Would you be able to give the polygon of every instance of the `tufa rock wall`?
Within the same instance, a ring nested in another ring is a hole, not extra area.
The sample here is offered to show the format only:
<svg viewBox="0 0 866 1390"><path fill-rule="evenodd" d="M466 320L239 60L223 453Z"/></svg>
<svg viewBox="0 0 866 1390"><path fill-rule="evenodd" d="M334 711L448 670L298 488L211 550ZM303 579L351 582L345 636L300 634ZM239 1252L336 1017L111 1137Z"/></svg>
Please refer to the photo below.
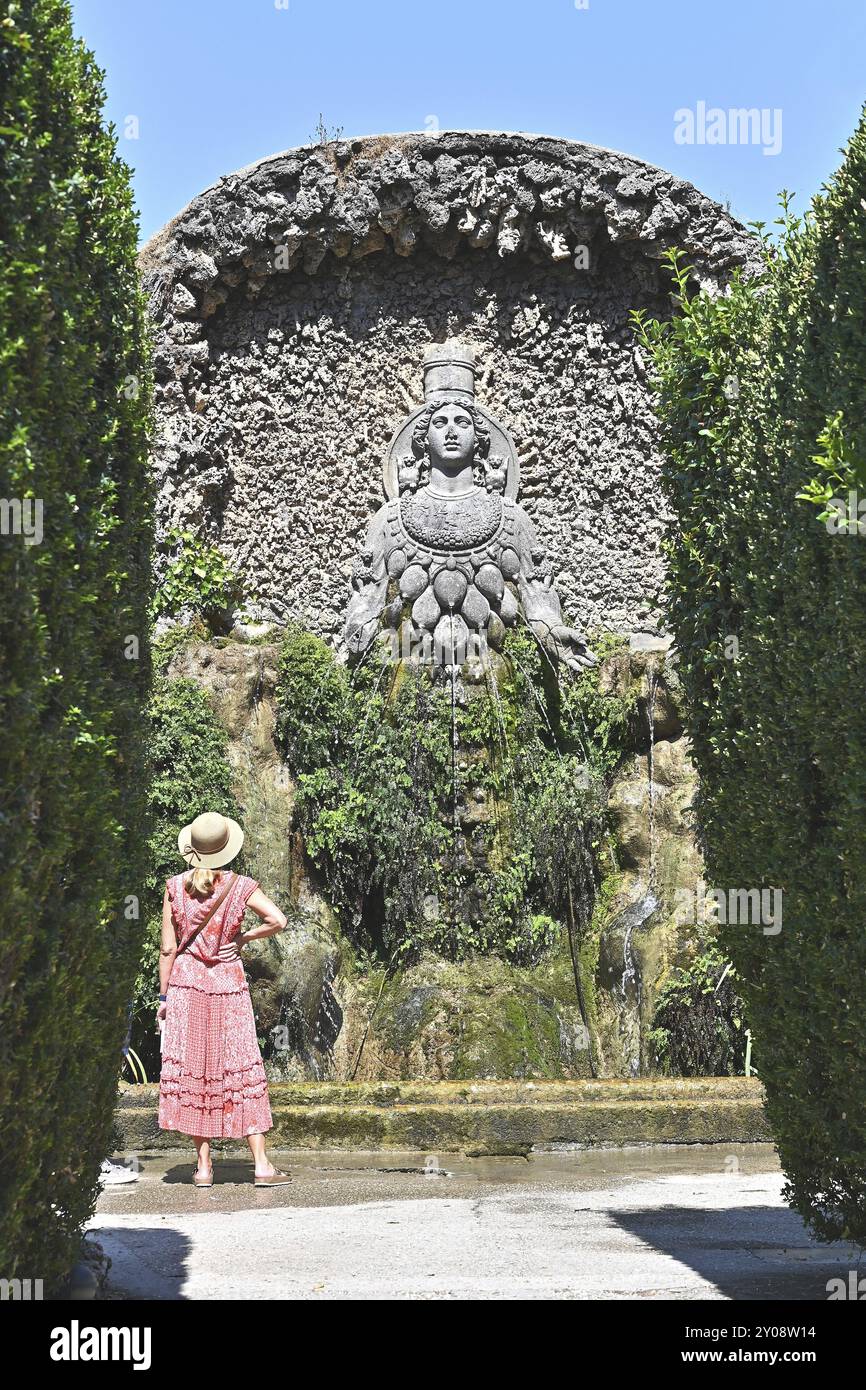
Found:
<svg viewBox="0 0 866 1390"><path fill-rule="evenodd" d="M615 152L550 138L487 133L385 136L281 153L218 181L146 245L141 257L154 320L157 431L154 449L160 527L187 526L220 548L256 595L252 611L269 622L294 620L336 641L349 593L352 566L369 517L382 501L382 461L393 428L420 399L420 365L425 347L459 336L477 353L484 401L513 432L520 458L522 501L551 557L566 616L582 628L655 633L653 606L663 576L658 544L666 521L644 368L629 325L630 309L668 310L668 278L658 259L669 245L682 246L699 282L717 289L736 267L753 268L754 242L723 209L672 175Z"/></svg>

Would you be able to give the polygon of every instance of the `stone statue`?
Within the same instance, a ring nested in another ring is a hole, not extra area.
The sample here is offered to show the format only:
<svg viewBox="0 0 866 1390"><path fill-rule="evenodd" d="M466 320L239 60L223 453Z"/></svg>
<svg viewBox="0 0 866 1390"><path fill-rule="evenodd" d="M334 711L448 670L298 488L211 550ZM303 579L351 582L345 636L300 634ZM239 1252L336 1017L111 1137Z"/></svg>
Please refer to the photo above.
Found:
<svg viewBox="0 0 866 1390"><path fill-rule="evenodd" d="M444 665L460 665L473 640L500 648L507 628L523 619L550 655L576 670L595 661L579 633L564 624L558 596L531 521L516 499L520 467L510 434L474 400L475 359L471 352L457 343L429 348L424 363L424 401L395 432L385 459L385 488L388 499L372 520L352 579L354 592L347 609L344 638L350 653L364 653L383 626L435 651Z"/></svg>

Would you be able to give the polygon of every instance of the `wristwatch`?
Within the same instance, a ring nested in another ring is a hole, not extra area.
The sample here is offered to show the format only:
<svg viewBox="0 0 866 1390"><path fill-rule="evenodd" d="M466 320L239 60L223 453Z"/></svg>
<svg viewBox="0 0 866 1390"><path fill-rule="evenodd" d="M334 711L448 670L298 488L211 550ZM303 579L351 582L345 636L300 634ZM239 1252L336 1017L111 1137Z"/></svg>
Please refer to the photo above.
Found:
<svg viewBox="0 0 866 1390"><path fill-rule="evenodd" d="M159 1002L167 1002L167 995L165 994L159 994Z"/></svg>

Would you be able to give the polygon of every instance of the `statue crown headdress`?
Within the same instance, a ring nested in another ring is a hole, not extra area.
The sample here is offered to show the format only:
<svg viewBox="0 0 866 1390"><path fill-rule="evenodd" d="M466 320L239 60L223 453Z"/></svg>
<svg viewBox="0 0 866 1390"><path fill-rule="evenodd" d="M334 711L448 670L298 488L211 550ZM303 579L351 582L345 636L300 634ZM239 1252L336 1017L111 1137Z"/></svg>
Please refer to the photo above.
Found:
<svg viewBox="0 0 866 1390"><path fill-rule="evenodd" d="M472 350L457 342L448 342L429 346L424 354L423 367L425 401L429 401L439 394L446 393L474 401L475 389L476 359Z"/></svg>

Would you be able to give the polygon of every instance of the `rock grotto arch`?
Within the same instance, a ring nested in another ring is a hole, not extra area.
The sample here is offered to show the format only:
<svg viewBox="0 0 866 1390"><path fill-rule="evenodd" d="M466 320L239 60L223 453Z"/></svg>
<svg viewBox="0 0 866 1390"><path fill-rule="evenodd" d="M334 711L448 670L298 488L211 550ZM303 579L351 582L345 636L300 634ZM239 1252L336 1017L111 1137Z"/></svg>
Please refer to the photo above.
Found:
<svg viewBox="0 0 866 1390"><path fill-rule="evenodd" d="M664 518L644 372L628 320L633 307L667 312L669 280L659 258L671 244L683 247L700 283L716 288L755 254L751 238L729 214L686 182L623 154L550 137L472 132L374 137L284 152L219 179L148 243L140 256L154 314L157 432L154 454L160 526L189 525L216 543L256 590L261 617L282 622L291 616L330 639L339 634L357 547L369 516L382 500L382 457L395 424L421 399L421 360L428 345L458 336L475 350L484 400L512 431L520 457L521 497L553 562L564 607L581 628L653 633L652 603L662 577L658 546Z"/></svg>

